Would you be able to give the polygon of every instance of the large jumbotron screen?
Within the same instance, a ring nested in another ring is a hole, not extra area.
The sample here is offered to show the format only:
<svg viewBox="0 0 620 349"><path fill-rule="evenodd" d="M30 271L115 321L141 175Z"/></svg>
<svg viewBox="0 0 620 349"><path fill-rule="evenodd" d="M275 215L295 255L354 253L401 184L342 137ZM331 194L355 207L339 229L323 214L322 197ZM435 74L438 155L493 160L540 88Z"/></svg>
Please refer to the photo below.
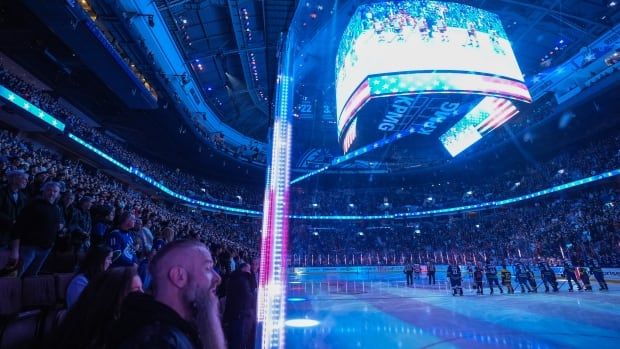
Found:
<svg viewBox="0 0 620 349"><path fill-rule="evenodd" d="M451 155L455 156L518 113L516 102L532 102L512 49L500 20L495 14L462 4L430 1L400 1L396 2L378 2L360 5L343 33L336 59L336 93L338 137L344 153L375 141L391 133L405 131L414 134L436 137Z"/></svg>

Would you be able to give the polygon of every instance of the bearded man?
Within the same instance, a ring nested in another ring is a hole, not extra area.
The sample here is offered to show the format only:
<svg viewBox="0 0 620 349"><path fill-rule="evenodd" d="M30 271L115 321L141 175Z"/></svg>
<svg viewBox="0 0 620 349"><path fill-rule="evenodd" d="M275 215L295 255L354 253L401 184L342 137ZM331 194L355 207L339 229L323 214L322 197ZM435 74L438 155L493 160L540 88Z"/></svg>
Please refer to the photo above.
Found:
<svg viewBox="0 0 620 349"><path fill-rule="evenodd" d="M172 242L163 247L154 257L149 267L152 278L153 295L137 294L129 295L123 303L120 317L112 326L108 335L109 341L106 347L115 349L138 348L221 349L226 348L215 291L222 279L213 268L213 259L205 245L196 241L185 240Z"/></svg>

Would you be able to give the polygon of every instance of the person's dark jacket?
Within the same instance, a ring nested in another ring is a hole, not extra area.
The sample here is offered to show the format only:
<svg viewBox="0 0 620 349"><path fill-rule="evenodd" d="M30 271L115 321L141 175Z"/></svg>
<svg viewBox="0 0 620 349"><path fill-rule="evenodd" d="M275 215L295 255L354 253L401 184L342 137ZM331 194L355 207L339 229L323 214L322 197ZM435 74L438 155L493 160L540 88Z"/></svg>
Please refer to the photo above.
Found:
<svg viewBox="0 0 620 349"><path fill-rule="evenodd" d="M86 239L90 236L91 232L92 222L91 216L89 211L85 211L78 208L73 211L71 219L68 223L68 230L71 235L74 242L76 241L80 242Z"/></svg>
<svg viewBox="0 0 620 349"><path fill-rule="evenodd" d="M194 326L182 318L172 309L166 305L157 301L151 295L135 293L127 296L122 305L120 318L112 326L109 334L106 349L148 349L152 348L163 349L202 349L202 344Z"/></svg>
<svg viewBox="0 0 620 349"><path fill-rule="evenodd" d="M39 198L32 201L22 210L17 219L12 231L11 240L19 239L21 245L28 246L34 246L42 248L51 248L56 240L57 233L62 222L61 213L59 207L43 199Z"/></svg>
<svg viewBox="0 0 620 349"><path fill-rule="evenodd" d="M19 214L26 204L26 195L23 191L18 191L17 201L14 201L12 194L8 186L6 186L0 189L0 238L5 237L8 241L8 237Z"/></svg>
<svg viewBox="0 0 620 349"><path fill-rule="evenodd" d="M236 270L230 274L226 287L226 305L223 319L225 323L237 319L247 316L254 316L254 292L252 292L251 274L240 270Z"/></svg>

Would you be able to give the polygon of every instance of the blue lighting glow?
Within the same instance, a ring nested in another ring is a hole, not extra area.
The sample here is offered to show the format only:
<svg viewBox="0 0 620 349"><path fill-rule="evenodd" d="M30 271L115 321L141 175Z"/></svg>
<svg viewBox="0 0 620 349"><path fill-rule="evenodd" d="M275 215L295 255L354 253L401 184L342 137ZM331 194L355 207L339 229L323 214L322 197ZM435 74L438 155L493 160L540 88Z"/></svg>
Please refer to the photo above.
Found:
<svg viewBox="0 0 620 349"><path fill-rule="evenodd" d="M298 297L289 297L287 300L290 302L303 302L308 300L306 298Z"/></svg>
<svg viewBox="0 0 620 349"><path fill-rule="evenodd" d="M321 323L319 321L310 319L291 319L284 322L285 326L290 327L300 328L313 327L317 326Z"/></svg>
<svg viewBox="0 0 620 349"><path fill-rule="evenodd" d="M200 206L206 209L213 210L217 210L229 213L244 214L255 216L259 216L261 212L239 208L231 207L210 203L195 199L190 198L184 195L175 192L156 180L143 173L139 169L132 167L127 167L104 152L96 148L75 135L71 133L68 133L69 138L100 156L123 170L132 174L155 187L168 195L191 204Z"/></svg>
<svg viewBox="0 0 620 349"><path fill-rule="evenodd" d="M135 167L127 167L112 157L88 143L72 133L68 133L68 137L86 148L112 163L123 170L136 176L142 180L150 184L168 195L191 204L196 205L208 210L239 214L244 214L252 216L259 216L261 212L252 210L245 209L209 203L201 200L193 199L178 193L172 190L156 180L145 174Z"/></svg>
<svg viewBox="0 0 620 349"><path fill-rule="evenodd" d="M0 95L8 101L37 118L57 129L62 132L64 132L65 124L59 120L53 117L12 91L8 89L4 86L0 84Z"/></svg>
<svg viewBox="0 0 620 349"><path fill-rule="evenodd" d="M371 220L384 219L407 218L422 218L436 215L447 214L494 208L542 196L561 191L598 181L620 175L620 169L616 169L596 175L556 186L546 189L516 197L502 200L470 205L441 209L422 211L380 215L360 216L334 215L336 216L319 215L315 216L303 215L292 215L289 217L295 219L316 220Z"/></svg>
<svg viewBox="0 0 620 349"><path fill-rule="evenodd" d="M76 135L71 133L67 133L68 137L77 143L113 164L124 171L133 174L167 194L173 197L191 204L200 206L208 210L239 214L243 214L251 216L260 216L261 212L257 211L209 203L199 200L193 199L181 194L175 192L156 180L143 173L137 169L132 167L128 167L101 150L88 143ZM32 115L61 131L65 131L65 124L8 89L0 84L0 95L8 101L26 111Z"/></svg>

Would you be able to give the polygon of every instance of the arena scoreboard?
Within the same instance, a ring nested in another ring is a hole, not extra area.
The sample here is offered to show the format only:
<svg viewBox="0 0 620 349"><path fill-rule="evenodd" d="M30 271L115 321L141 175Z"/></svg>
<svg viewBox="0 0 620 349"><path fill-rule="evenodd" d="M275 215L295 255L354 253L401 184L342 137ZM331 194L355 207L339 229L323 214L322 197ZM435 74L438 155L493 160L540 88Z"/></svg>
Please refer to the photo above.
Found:
<svg viewBox="0 0 620 349"><path fill-rule="evenodd" d="M405 131L414 137L432 137L442 144L451 156L455 156L518 113L519 103L531 103L531 98L511 46L498 15L463 4L431 1L389 1L372 3L359 6L345 29L339 44L335 63L337 126L339 142L345 154L397 132Z"/></svg>

